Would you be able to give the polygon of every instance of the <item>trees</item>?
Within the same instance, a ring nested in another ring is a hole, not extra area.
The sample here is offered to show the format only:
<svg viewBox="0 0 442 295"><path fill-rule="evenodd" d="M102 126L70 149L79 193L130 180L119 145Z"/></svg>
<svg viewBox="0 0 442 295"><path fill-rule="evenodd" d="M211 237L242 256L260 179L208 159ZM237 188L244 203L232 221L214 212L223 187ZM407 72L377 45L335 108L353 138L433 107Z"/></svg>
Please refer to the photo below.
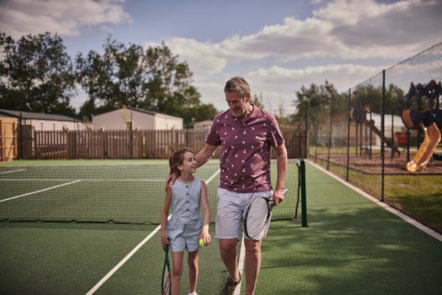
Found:
<svg viewBox="0 0 442 295"><path fill-rule="evenodd" d="M313 121L317 121L321 114L325 112L328 114L333 102L333 105L337 103L341 105L342 98L337 92L333 85L326 81L325 80L325 84L317 86L316 84L312 83L309 88L302 86L300 90L296 92L297 100L292 101L299 111L293 115L293 120L296 121L303 117L307 114Z"/></svg>
<svg viewBox="0 0 442 295"><path fill-rule="evenodd" d="M73 67L72 62L64 47L62 39L58 35L52 36L48 33L34 36L30 35L24 36L16 42L9 36L2 32L0 35L0 55L2 58L0 65L0 108L37 112L55 113L73 116L76 112L70 105L70 100L75 93Z"/></svg>
<svg viewBox="0 0 442 295"><path fill-rule="evenodd" d="M203 105L200 101L200 95L195 87L191 85L192 74L186 62L178 62L178 56L174 56L168 47L163 42L160 46L146 48L145 52L142 47L135 45L126 46L114 40L109 37L104 45L104 53L100 55L94 51L90 51L86 56L79 54L76 58L76 68L77 80L83 88L89 97L81 109L81 114L88 116L124 106L128 106L176 116L184 118L185 126L189 127L193 120L205 120L213 117L217 110L211 105Z"/></svg>
<svg viewBox="0 0 442 295"><path fill-rule="evenodd" d="M186 62L180 62L164 43L155 47L150 47L145 50L137 44L124 45L108 36L104 44L104 53L100 54L92 50L85 55L79 53L73 62L67 53L62 40L59 36L47 33L34 36L28 35L15 42L12 37L0 32L0 108L37 112L56 113L70 116L87 117L121 107L126 106L182 117L186 127L190 126L193 121L210 119L218 112L212 104L205 105L201 103L199 91L191 84L192 73ZM77 94L75 86L80 86L88 97L81 107L78 115L71 105L71 99Z"/></svg>
<svg viewBox="0 0 442 295"><path fill-rule="evenodd" d="M382 108L384 107L384 113L391 114L400 115L403 109L407 108L406 104L408 102L404 99L405 95L403 91L397 86L391 83L385 90L385 102L383 107L382 102L382 98L383 94L382 87L376 87L370 84L363 84L354 91L351 103L353 107L360 107L369 106L372 111L375 112L380 113Z"/></svg>
<svg viewBox="0 0 442 295"><path fill-rule="evenodd" d="M123 106L128 106L140 108L144 92L142 81L143 72L145 68L143 64L142 48L137 45L130 45L127 49L125 45L108 38L104 46L104 53L99 55L96 51L91 51L85 56L78 54L75 59L75 70L77 81L81 86L88 96L88 100L83 105L80 110L80 114L88 116L101 113Z"/></svg>

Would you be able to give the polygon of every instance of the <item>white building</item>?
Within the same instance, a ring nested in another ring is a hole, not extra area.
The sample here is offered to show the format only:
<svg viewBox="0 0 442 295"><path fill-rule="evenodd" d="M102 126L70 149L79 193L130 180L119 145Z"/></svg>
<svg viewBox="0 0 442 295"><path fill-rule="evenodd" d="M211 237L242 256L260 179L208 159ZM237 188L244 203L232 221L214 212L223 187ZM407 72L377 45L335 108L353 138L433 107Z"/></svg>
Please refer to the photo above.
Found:
<svg viewBox="0 0 442 295"><path fill-rule="evenodd" d="M93 116L92 121L93 130L130 130L132 125L132 130L175 130L179 130L183 129L183 120L182 118L144 110L129 107L114 110L109 112Z"/></svg>
<svg viewBox="0 0 442 295"><path fill-rule="evenodd" d="M31 126L32 130L39 131L67 131L82 130L86 128L81 121L77 119L62 115L41 113L30 112L10 110L0 109L0 118L15 118L18 124L19 120L21 120L21 126Z"/></svg>

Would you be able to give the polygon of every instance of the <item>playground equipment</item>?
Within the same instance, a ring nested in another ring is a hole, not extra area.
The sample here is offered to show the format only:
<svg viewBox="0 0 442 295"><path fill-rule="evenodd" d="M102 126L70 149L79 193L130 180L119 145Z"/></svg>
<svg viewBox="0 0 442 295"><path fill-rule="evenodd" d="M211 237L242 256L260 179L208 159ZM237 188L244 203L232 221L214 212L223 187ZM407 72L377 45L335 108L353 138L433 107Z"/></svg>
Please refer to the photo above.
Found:
<svg viewBox="0 0 442 295"><path fill-rule="evenodd" d="M396 152L399 157L400 152L395 144L393 139L386 137L384 133L375 126L375 122L371 119L367 119L367 113L371 113L371 110L369 106L363 107L356 107L351 110L350 115L350 119L358 124L363 124L369 128L373 132L391 149L392 153L393 158ZM371 148L371 140L369 144ZM371 138L371 133L369 138Z"/></svg>
<svg viewBox="0 0 442 295"><path fill-rule="evenodd" d="M421 129L424 133L424 139L413 159L407 163L406 167L409 172L415 172L423 170L432 157L436 160L442 160L441 156L435 154L435 151L441 139L442 119L442 110L439 109L439 96L442 95L442 88L441 83L437 84L434 80L425 85L419 84L416 86L412 83L411 83L407 102L410 107L412 98L417 98L417 105L415 109L407 109L402 111L402 119L405 126L409 129ZM427 99L425 106L424 104L424 99Z"/></svg>
<svg viewBox="0 0 442 295"><path fill-rule="evenodd" d="M435 122L430 125L431 126L425 127L423 125L422 129L424 130L424 139L417 152L412 160L408 162L406 166L408 171L412 172L416 172L422 170L427 164L433 155L434 151L441 139L441 134Z"/></svg>

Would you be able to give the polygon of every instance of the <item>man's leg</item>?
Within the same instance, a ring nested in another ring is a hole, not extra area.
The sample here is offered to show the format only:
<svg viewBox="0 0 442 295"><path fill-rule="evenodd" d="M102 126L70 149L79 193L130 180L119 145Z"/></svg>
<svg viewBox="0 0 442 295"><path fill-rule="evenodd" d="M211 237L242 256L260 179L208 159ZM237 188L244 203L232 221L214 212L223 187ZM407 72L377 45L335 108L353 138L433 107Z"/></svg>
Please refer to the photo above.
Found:
<svg viewBox="0 0 442 295"><path fill-rule="evenodd" d="M220 255L224 264L226 267L230 278L234 281L238 281L240 277L239 278L238 264L237 249L236 251L237 241L236 239L220 239L219 242L220 251Z"/></svg>
<svg viewBox="0 0 442 295"><path fill-rule="evenodd" d="M245 264L246 284L246 295L253 295L255 291L257 281L260 269L261 263L261 241L254 241L246 239L244 241L246 252Z"/></svg>

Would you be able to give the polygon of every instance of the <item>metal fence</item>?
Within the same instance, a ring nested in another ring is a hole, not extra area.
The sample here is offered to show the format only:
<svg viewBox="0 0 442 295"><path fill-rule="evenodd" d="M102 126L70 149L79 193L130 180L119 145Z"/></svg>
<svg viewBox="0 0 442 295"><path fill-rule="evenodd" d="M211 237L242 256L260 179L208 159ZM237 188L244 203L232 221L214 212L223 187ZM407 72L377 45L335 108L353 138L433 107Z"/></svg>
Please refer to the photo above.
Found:
<svg viewBox="0 0 442 295"><path fill-rule="evenodd" d="M310 136L310 155L315 161L354 185L438 231L442 233L442 147L440 142L442 126L442 113L440 101L442 97L442 42L410 58L379 73L349 90L346 95L330 98L327 108L312 125Z"/></svg>

